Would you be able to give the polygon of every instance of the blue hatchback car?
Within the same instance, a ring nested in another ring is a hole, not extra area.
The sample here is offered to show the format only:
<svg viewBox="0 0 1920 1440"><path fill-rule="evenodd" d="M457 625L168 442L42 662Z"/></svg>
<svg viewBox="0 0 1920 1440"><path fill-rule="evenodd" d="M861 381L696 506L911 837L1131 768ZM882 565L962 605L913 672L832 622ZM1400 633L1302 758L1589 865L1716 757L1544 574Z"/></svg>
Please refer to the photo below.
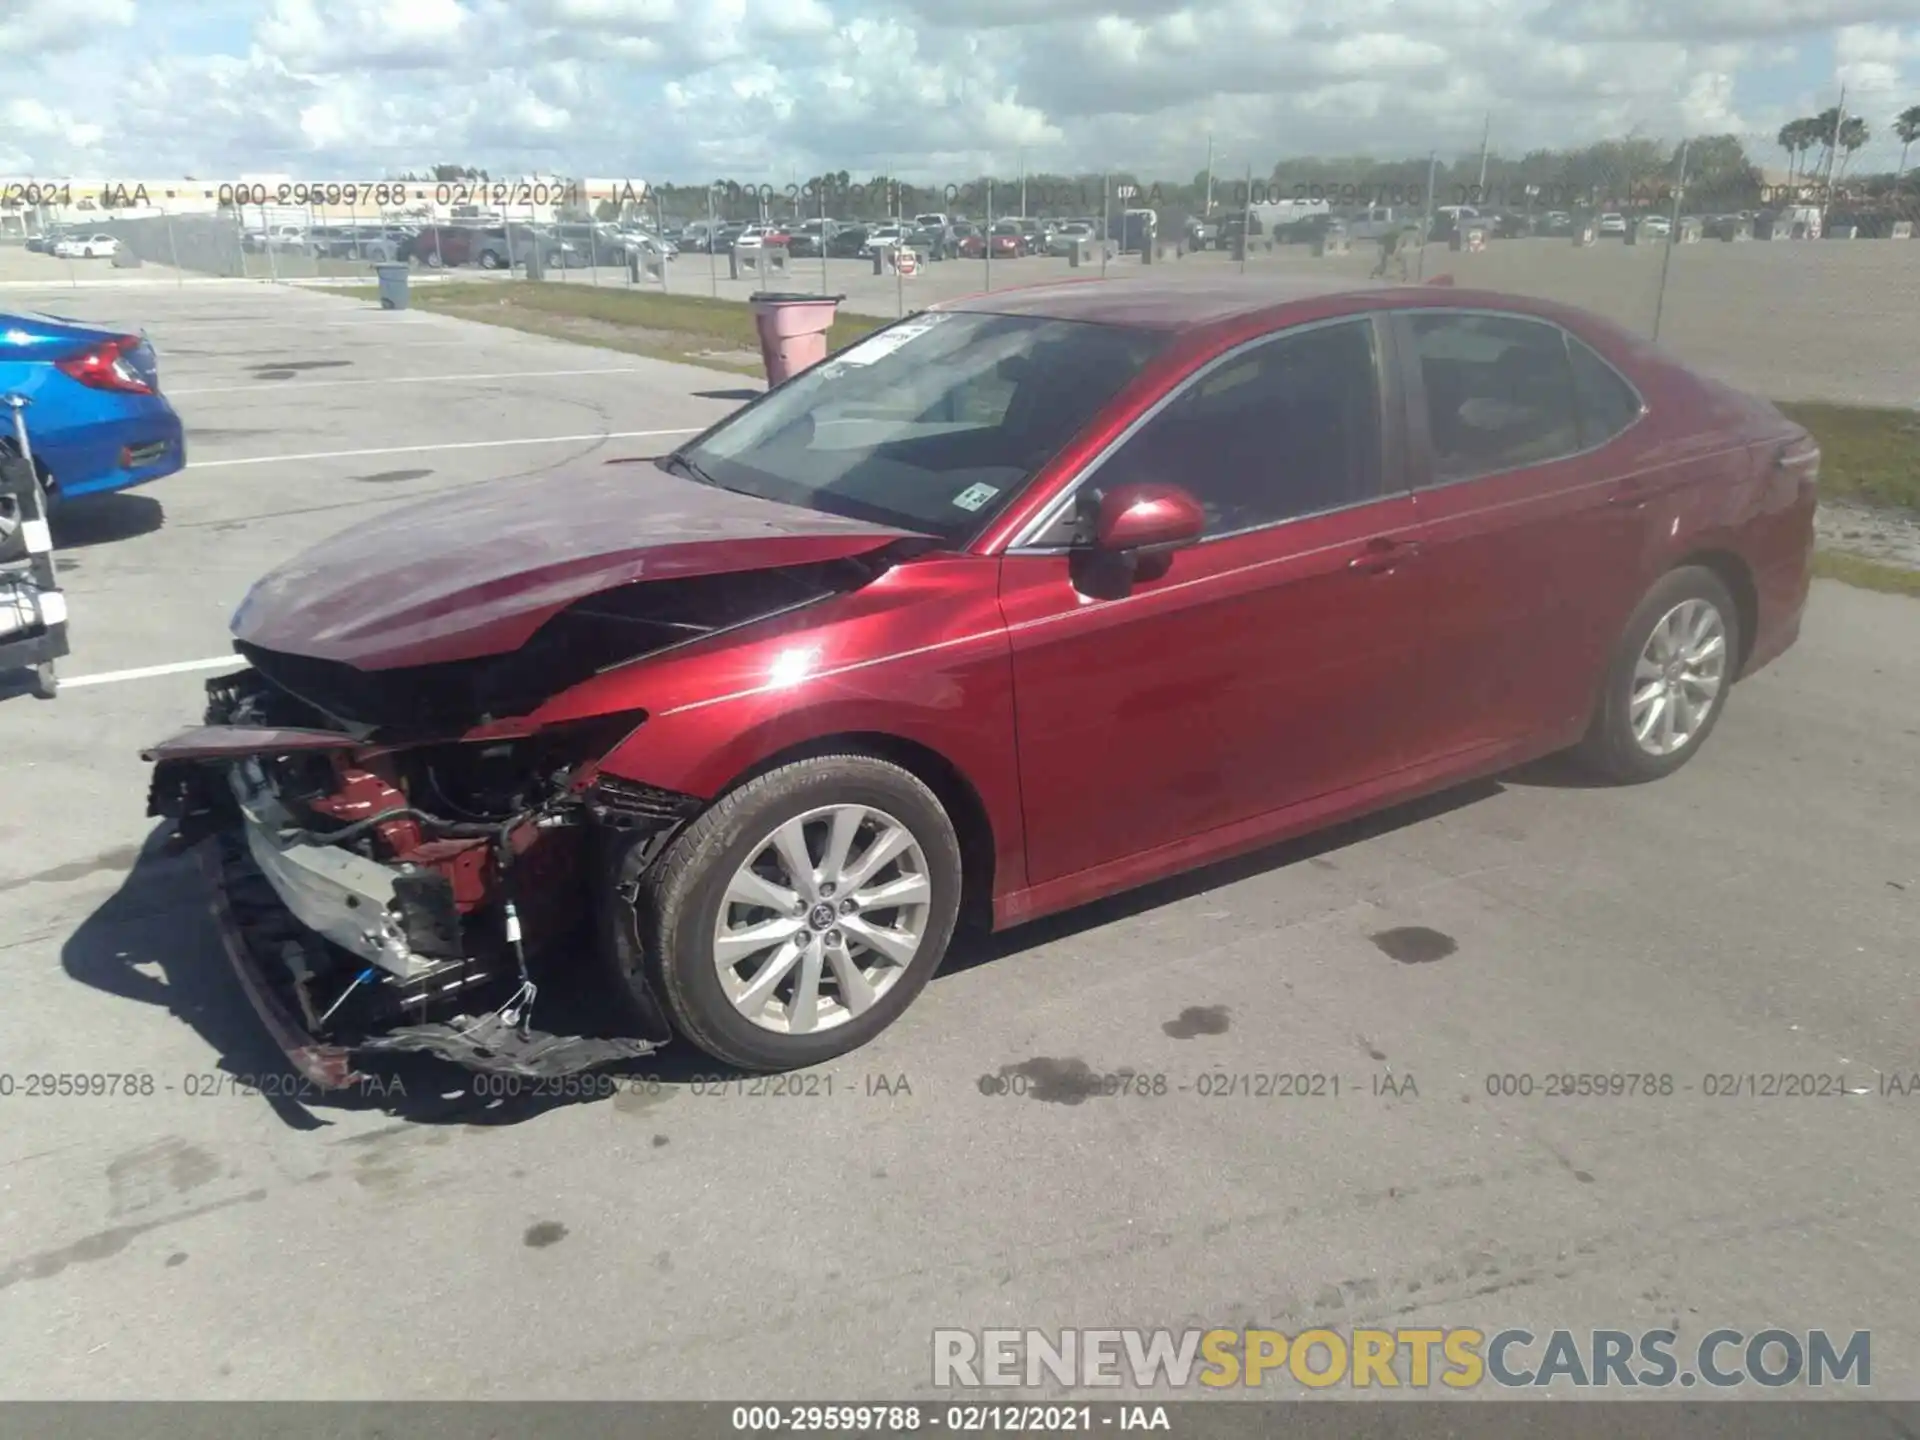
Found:
<svg viewBox="0 0 1920 1440"><path fill-rule="evenodd" d="M52 512L84 497L128 488L173 474L186 464L182 423L160 391L155 353L143 337L58 317L0 312L0 395L19 392L32 402L25 414L29 436ZM7 549L10 517L0 513L0 553ZM10 416L0 415L0 438L11 439Z"/></svg>

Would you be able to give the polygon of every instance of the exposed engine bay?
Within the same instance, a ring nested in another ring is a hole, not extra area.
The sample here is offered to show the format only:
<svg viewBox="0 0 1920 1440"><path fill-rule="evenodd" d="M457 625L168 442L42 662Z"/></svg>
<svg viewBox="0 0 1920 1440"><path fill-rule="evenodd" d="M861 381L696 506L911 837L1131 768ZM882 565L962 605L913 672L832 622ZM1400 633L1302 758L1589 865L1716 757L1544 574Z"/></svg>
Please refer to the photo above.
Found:
<svg viewBox="0 0 1920 1440"><path fill-rule="evenodd" d="M595 673L858 586L876 574L875 560L848 560L739 574L665 580L590 597L553 616L527 644L503 656L381 672L240 645L251 668L209 682L205 724L153 747L149 813L176 822L175 848L204 844L225 941L251 999L297 1067L320 1085L354 1082L353 1058L419 1051L474 1069L548 1077L644 1057L671 1039L671 1029L633 970L636 882L704 802L596 772L596 762L646 721L636 709L498 739L470 739ZM535 1028L535 1018L566 1013L562 992L597 1023L562 1033ZM602 1002L578 1004L584 989Z"/></svg>

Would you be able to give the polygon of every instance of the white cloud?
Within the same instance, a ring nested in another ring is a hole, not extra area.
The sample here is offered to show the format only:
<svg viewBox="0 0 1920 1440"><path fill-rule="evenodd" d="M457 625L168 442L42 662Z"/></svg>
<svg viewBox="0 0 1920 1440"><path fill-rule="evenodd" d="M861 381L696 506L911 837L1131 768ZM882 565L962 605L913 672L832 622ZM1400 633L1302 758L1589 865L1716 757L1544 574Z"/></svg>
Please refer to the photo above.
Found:
<svg viewBox="0 0 1920 1440"><path fill-rule="evenodd" d="M100 33L130 26L137 15L134 0L8 0L0 9L0 56L23 57L83 49Z"/></svg>
<svg viewBox="0 0 1920 1440"><path fill-rule="evenodd" d="M1496 146L1511 152L1622 133L1751 132L1756 152L1784 119L1829 105L1840 82L1870 115L1878 147L1894 110L1920 99L1920 37L1911 0L1353 0L1337 5L1290 0L255 0L0 0L0 168L37 173L370 173L440 162L698 180L721 174L781 183L823 168L949 179L989 170L1121 167L1183 178L1202 167L1210 133L1222 170L1264 169L1283 153L1402 155L1475 149L1489 113ZM77 106L74 75L114 75Z"/></svg>

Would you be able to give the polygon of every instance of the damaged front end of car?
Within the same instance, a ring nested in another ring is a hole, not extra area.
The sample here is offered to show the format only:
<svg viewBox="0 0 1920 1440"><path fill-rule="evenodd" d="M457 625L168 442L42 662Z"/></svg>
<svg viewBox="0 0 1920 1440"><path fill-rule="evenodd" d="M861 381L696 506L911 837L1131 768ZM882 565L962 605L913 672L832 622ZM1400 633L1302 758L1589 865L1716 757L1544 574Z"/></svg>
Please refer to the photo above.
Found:
<svg viewBox="0 0 1920 1440"><path fill-rule="evenodd" d="M320 1086L354 1084L356 1057L415 1050L479 1070L548 1077L643 1057L671 1038L660 1013L625 1015L624 1034L560 1034L534 1026L543 993L564 984L577 1007L579 989L603 978L593 962L605 945L595 921L618 856L644 865L701 802L610 778L582 782L594 762L645 718L635 711L517 737L377 744L338 728L253 670L210 682L207 724L154 747L149 812L176 822L175 846L200 846L228 952L253 1003L297 1069Z"/></svg>
<svg viewBox="0 0 1920 1440"><path fill-rule="evenodd" d="M688 576L622 587L566 605L508 653L459 661L371 670L237 641L244 670L209 682L205 722L143 752L153 766L148 813L174 822L173 848L199 848L227 952L253 1005L296 1069L322 1088L353 1086L370 1058L418 1051L475 1070L548 1078L642 1058L673 1038L663 1010L638 973L634 905L643 875L705 801L600 772L599 762L647 722L640 707L542 725L527 717L577 683L862 586L887 565L885 554L715 576Z"/></svg>

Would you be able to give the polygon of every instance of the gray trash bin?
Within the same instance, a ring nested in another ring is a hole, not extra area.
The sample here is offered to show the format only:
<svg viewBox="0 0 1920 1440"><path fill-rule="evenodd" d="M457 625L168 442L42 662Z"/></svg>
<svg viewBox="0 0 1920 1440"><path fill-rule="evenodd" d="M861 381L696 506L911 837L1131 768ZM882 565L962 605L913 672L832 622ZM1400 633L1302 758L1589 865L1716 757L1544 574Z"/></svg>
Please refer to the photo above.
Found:
<svg viewBox="0 0 1920 1440"><path fill-rule="evenodd" d="M383 310L406 310L409 306L409 265L402 263L382 263L375 266L377 276L380 305Z"/></svg>

